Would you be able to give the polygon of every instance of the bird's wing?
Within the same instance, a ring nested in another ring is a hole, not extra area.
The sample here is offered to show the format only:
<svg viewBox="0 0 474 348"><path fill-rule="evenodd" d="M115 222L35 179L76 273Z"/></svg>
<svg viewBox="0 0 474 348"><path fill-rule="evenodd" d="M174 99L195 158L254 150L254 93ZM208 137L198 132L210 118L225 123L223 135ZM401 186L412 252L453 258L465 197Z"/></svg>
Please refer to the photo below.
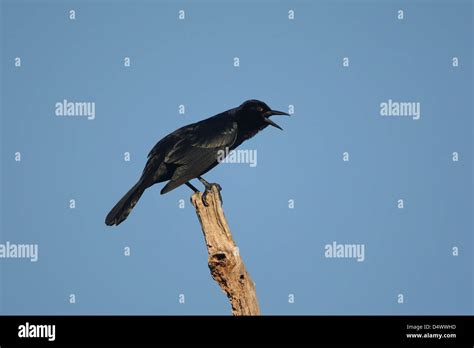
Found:
<svg viewBox="0 0 474 348"><path fill-rule="evenodd" d="M233 145L237 136L237 123L232 120L222 119L207 119L208 122L198 123L194 124L192 129L188 129L180 140L176 142L174 148L165 156L164 162L183 165L195 160L203 160L202 156L206 157L208 153L216 154L219 149L224 149Z"/></svg>
<svg viewBox="0 0 474 348"><path fill-rule="evenodd" d="M166 136L155 144L155 145L149 153L147 157L149 159L153 157L163 157L178 141L182 140L186 132L189 131L191 125L189 125L176 130Z"/></svg>
<svg viewBox="0 0 474 348"><path fill-rule="evenodd" d="M166 136L155 144L155 145L149 153L147 162L143 171L141 180L149 181L147 182L151 183L160 180L163 175L169 177L163 179L167 180L170 179L172 175L166 175L167 173L162 173L162 168L166 171L166 167L163 168L163 160L167 154L173 149L177 142L179 142L183 139L183 135L185 132L185 127L183 127Z"/></svg>
<svg viewBox="0 0 474 348"><path fill-rule="evenodd" d="M195 177L203 173L216 163L220 150L224 151L233 145L237 137L237 123L231 119L223 118L211 118L193 125L193 128L188 130L185 137L181 138L167 154L164 159L165 163L176 166L170 182L163 188L162 193L165 193Z"/></svg>

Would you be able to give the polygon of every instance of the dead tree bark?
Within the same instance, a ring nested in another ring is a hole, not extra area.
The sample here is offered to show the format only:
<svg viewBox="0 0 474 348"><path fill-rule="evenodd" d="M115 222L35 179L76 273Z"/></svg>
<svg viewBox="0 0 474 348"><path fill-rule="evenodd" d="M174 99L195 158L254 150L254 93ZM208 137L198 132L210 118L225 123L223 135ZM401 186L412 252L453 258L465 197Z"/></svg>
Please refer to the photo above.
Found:
<svg viewBox="0 0 474 348"><path fill-rule="evenodd" d="M202 203L202 193L198 192L192 195L191 200L194 206L202 228L208 252L208 264L213 278L218 284L228 297L232 307L232 313L234 316L245 315L260 315L260 311L256 294L255 285L247 271L240 255L239 250L233 239L221 205L222 204L218 189L212 185L212 192L209 192L206 197L207 207Z"/></svg>

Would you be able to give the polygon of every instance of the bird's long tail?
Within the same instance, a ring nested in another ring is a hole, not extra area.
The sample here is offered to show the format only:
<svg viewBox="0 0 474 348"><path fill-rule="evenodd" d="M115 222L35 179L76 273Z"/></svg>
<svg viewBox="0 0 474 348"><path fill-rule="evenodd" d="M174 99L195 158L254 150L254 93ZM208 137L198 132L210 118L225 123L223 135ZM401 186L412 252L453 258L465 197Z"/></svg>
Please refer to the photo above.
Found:
<svg viewBox="0 0 474 348"><path fill-rule="evenodd" d="M107 216L105 220L106 225L110 226L114 225L118 225L126 219L142 195L147 186L141 181L139 181L128 191L112 209Z"/></svg>

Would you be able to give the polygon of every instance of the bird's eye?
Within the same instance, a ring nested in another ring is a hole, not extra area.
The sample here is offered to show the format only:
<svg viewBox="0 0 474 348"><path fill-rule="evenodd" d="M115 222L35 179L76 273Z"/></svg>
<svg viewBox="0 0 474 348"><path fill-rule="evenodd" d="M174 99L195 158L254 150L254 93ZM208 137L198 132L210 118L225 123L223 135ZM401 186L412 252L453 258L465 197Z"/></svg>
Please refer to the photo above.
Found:
<svg viewBox="0 0 474 348"><path fill-rule="evenodd" d="M262 112L263 110L263 108L262 107L258 107L257 110L258 112Z"/></svg>

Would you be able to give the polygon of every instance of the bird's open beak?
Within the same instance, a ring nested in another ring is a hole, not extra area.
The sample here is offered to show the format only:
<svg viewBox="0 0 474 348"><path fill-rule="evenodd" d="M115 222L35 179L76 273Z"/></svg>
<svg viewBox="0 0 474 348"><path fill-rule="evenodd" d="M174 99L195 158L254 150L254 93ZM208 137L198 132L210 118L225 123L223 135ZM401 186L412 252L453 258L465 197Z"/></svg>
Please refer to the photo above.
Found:
<svg viewBox="0 0 474 348"><path fill-rule="evenodd" d="M276 115L283 115L290 116L288 113L280 111L275 110L271 110L267 112L267 113L264 117L264 121L269 124L281 130L283 130L280 126L268 118L271 116Z"/></svg>

